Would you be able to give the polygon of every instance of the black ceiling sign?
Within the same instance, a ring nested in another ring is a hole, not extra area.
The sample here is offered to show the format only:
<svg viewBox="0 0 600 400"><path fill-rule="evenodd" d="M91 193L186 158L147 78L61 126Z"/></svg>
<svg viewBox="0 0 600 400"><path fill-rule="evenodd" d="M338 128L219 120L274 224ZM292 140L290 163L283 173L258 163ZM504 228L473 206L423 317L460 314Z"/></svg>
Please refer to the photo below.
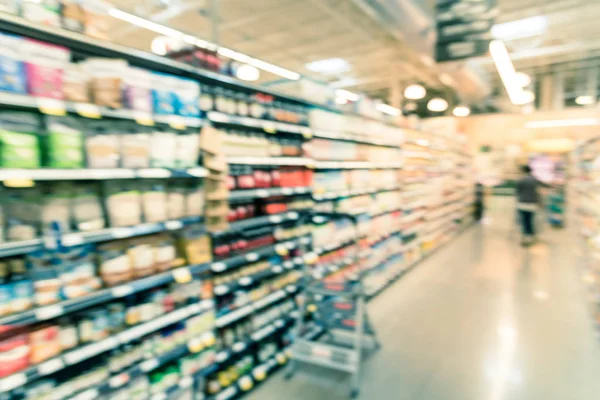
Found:
<svg viewBox="0 0 600 400"><path fill-rule="evenodd" d="M491 30L497 14L496 0L438 0L436 6L436 28L437 32L436 59L439 62L459 60L487 54L491 38Z"/></svg>

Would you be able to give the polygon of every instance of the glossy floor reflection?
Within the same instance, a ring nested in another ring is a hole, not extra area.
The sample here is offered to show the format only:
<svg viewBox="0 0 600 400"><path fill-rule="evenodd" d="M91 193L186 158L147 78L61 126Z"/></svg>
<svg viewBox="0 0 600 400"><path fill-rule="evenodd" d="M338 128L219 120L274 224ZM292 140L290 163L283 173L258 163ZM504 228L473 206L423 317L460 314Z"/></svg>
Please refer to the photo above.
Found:
<svg viewBox="0 0 600 400"><path fill-rule="evenodd" d="M384 400L600 400L600 354L587 312L579 279L575 241L569 231L544 229L543 242L525 250L518 245L518 236L512 221L512 208L502 201L491 210L488 224L471 228L421 264L374 300L369 306L370 313L383 345L382 349L367 361L360 399ZM285 381L281 372L248 397L253 400L335 400L348 398L348 381L345 375L319 369L300 369L291 381Z"/></svg>

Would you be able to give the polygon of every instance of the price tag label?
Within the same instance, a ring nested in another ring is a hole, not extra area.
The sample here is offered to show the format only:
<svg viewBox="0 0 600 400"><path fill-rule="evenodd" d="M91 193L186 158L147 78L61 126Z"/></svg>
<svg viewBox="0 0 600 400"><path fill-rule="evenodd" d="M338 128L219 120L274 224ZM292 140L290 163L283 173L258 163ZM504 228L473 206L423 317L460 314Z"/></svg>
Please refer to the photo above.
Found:
<svg viewBox="0 0 600 400"><path fill-rule="evenodd" d="M245 258L248 262L252 262L257 261L259 257L257 253L250 253L246 254Z"/></svg>
<svg viewBox="0 0 600 400"><path fill-rule="evenodd" d="M177 269L172 272L173 276L173 277L176 282L181 284L190 282L192 279L192 275L190 271L187 267L182 267Z"/></svg>
<svg viewBox="0 0 600 400"><path fill-rule="evenodd" d="M287 361L287 356L285 354L281 353L280 353L276 355L276 361L281 365L285 364Z"/></svg>
<svg viewBox="0 0 600 400"><path fill-rule="evenodd" d="M192 339L188 344L188 350L192 353L197 353L203 350L204 348L204 344L202 340L198 339Z"/></svg>
<svg viewBox="0 0 600 400"><path fill-rule="evenodd" d="M212 264L211 265L211 270L214 272L221 272L225 270L226 268L226 264L222 262L217 262Z"/></svg>
<svg viewBox="0 0 600 400"><path fill-rule="evenodd" d="M154 126L155 122L151 114L142 112L135 112L133 116L137 124L147 126Z"/></svg>
<svg viewBox="0 0 600 400"><path fill-rule="evenodd" d="M123 238L130 237L134 234L134 230L131 228L122 227L120 228L115 228L111 230L111 233L114 238Z"/></svg>
<svg viewBox="0 0 600 400"><path fill-rule="evenodd" d="M240 378L239 383L240 388L244 391L248 391L252 389L253 387L253 382L251 378L247 376L243 376L245 377Z"/></svg>
<svg viewBox="0 0 600 400"><path fill-rule="evenodd" d="M57 371L64 368L64 364L62 360L62 359L55 358L55 359L50 360L38 365L38 373L41 375L48 375Z"/></svg>
<svg viewBox="0 0 600 400"><path fill-rule="evenodd" d="M68 247L72 246L76 246L82 244L84 241L83 236L79 234L68 234L63 237L63 245Z"/></svg>
<svg viewBox="0 0 600 400"><path fill-rule="evenodd" d="M159 366L159 361L156 359L151 359L141 363L140 367L142 371L147 372L151 371L155 369Z"/></svg>
<svg viewBox="0 0 600 400"><path fill-rule="evenodd" d="M44 98L37 98L37 104L39 109L41 113L49 115L58 116L62 116L66 115L66 106L64 101L56 99Z"/></svg>
<svg viewBox="0 0 600 400"><path fill-rule="evenodd" d="M285 195L289 195L293 194L293 189L291 188L284 188L283 187L282 192Z"/></svg>
<svg viewBox="0 0 600 400"><path fill-rule="evenodd" d="M186 376L181 379L179 383L180 388L186 388L190 387L193 383L193 381L192 377L188 376Z"/></svg>
<svg viewBox="0 0 600 400"><path fill-rule="evenodd" d="M298 219L299 216L297 212L290 212L288 213L287 214L287 218L290 219Z"/></svg>
<svg viewBox="0 0 600 400"><path fill-rule="evenodd" d="M169 117L169 124L172 128L180 130L183 130L187 128L184 118L180 116L173 115Z"/></svg>
<svg viewBox="0 0 600 400"><path fill-rule="evenodd" d="M281 266L275 266L272 268L272 272L276 274L278 274L282 272L283 270Z"/></svg>
<svg viewBox="0 0 600 400"><path fill-rule="evenodd" d="M111 290L111 293L113 297L118 298L127 296L133 293L133 287L129 285L123 285L116 287Z"/></svg>
<svg viewBox="0 0 600 400"><path fill-rule="evenodd" d="M279 216L275 215L269 217L269 222L276 224L281 222L282 220L283 219Z"/></svg>
<svg viewBox="0 0 600 400"><path fill-rule="evenodd" d="M314 304L310 304L307 306L307 310L309 313L313 313L317 311L317 306Z"/></svg>
<svg viewBox="0 0 600 400"><path fill-rule="evenodd" d="M276 125L272 123L267 123L269 122L265 123L263 127L264 131L268 133L273 134L277 133Z"/></svg>
<svg viewBox="0 0 600 400"><path fill-rule="evenodd" d="M248 277L244 277L239 279L239 284L243 286L247 286L251 284L252 284L253 281L252 278Z"/></svg>
<svg viewBox="0 0 600 400"><path fill-rule="evenodd" d="M233 345L232 348L234 352L240 352L246 349L246 344L242 342L238 342Z"/></svg>
<svg viewBox="0 0 600 400"><path fill-rule="evenodd" d="M314 265L318 261L318 257L315 253L311 252L308 253L303 256L305 264Z"/></svg>
<svg viewBox="0 0 600 400"><path fill-rule="evenodd" d="M229 287L226 285L219 285L214 288L214 293L217 295L221 296L229 292Z"/></svg>
<svg viewBox="0 0 600 400"><path fill-rule="evenodd" d="M81 116L87 118L95 119L99 119L102 117L100 109L97 105L88 103L75 103L74 107L76 112Z"/></svg>
<svg viewBox="0 0 600 400"><path fill-rule="evenodd" d="M306 139L311 139L313 136L313 131L308 128L302 128L301 132L302 136Z"/></svg>
<svg viewBox="0 0 600 400"><path fill-rule="evenodd" d="M112 388L117 388L122 386L129 381L129 375L125 373L123 373L113 377L109 380L109 386Z"/></svg>
<svg viewBox="0 0 600 400"><path fill-rule="evenodd" d="M43 307L35 310L35 316L38 321L42 321L50 319L59 316L63 314L63 307L59 305L52 305L50 306Z"/></svg>
<svg viewBox="0 0 600 400"><path fill-rule="evenodd" d="M267 190L263 189L258 189L256 193L257 197L264 198L268 197L269 196L269 192Z"/></svg>
<svg viewBox="0 0 600 400"><path fill-rule="evenodd" d="M275 248L276 253L281 256L286 256L289 254L289 250L283 245L276 245Z"/></svg>
<svg viewBox="0 0 600 400"><path fill-rule="evenodd" d="M175 220L171 220L173 221L169 221L165 222L165 225L166 229L171 230L177 230L182 228L183 227L183 223L181 221Z"/></svg>
<svg viewBox="0 0 600 400"><path fill-rule="evenodd" d="M266 368L264 367L258 367L254 370L253 374L255 379L260 382L261 381L263 381L266 377Z"/></svg>
<svg viewBox="0 0 600 400"><path fill-rule="evenodd" d="M208 334L210 335L207 335L203 338L204 344L207 347L213 346L216 342L215 336L212 334Z"/></svg>

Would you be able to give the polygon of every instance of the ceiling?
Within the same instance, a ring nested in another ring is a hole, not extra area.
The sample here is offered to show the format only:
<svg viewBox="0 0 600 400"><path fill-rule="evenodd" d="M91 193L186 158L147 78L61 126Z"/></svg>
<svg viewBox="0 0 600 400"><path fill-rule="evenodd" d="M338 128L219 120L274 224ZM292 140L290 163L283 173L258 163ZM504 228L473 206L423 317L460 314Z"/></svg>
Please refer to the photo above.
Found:
<svg viewBox="0 0 600 400"><path fill-rule="evenodd" d="M486 56L466 62L436 65L429 55L434 41L433 0L218 0L218 29L214 30L210 12L212 0L113 0L114 5L124 10L208 40L321 81L346 82L343 88L357 92L362 92L387 100L392 86L420 82L448 97L453 97L456 91L463 100L476 101L492 93L499 97L505 96L492 60ZM516 68L535 76L560 68L581 74L583 60L596 69L600 62L600 0L497 0L500 11L497 24L540 15L547 17L547 28L544 33L531 37L505 41ZM123 44L148 50L155 33L114 19L111 39ZM340 58L347 61L350 67L347 72L331 75L318 74L305 68L306 63L331 58ZM440 79L447 72L452 79ZM263 79L277 79L267 74Z"/></svg>

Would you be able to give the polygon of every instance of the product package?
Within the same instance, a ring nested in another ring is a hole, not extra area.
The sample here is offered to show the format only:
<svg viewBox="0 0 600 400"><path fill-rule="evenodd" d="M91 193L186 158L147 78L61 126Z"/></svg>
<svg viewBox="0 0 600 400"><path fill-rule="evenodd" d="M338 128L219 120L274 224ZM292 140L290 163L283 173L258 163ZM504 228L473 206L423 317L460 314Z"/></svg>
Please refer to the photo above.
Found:
<svg viewBox="0 0 600 400"><path fill-rule="evenodd" d="M41 189L42 195L40 199L41 212L42 232L46 232L57 228L62 232L69 232L71 225L70 201L71 193L70 185L64 183L60 184L44 185Z"/></svg>
<svg viewBox="0 0 600 400"><path fill-rule="evenodd" d="M29 346L26 333L6 338L0 339L0 355L3 361L0 365L0 378L3 378L28 367L29 363L30 346Z"/></svg>
<svg viewBox="0 0 600 400"><path fill-rule="evenodd" d="M144 182L144 188L142 194L142 206L145 222L151 223L155 222L159 222L167 220L167 191L164 180L158 180L154 181Z"/></svg>
<svg viewBox="0 0 600 400"><path fill-rule="evenodd" d="M157 270L164 271L174 267L180 266L184 263L184 259L177 263L177 254L175 241L172 236L164 234L154 235L152 242L154 253L154 260Z"/></svg>
<svg viewBox="0 0 600 400"><path fill-rule="evenodd" d="M50 116L46 118L46 132L43 142L45 150L44 152L45 160L44 165L51 168L84 168L83 139L82 127L78 119L71 117L56 117Z"/></svg>
<svg viewBox="0 0 600 400"><path fill-rule="evenodd" d="M124 107L130 109L148 113L152 113L153 109L152 86L152 73L144 69L132 67L128 67L124 72L123 81L123 93Z"/></svg>
<svg viewBox="0 0 600 400"><path fill-rule="evenodd" d="M189 264L198 264L210 262L212 258L211 240L204 226L200 224L195 224L185 228L179 232L177 241L181 254L183 254Z"/></svg>
<svg viewBox="0 0 600 400"><path fill-rule="evenodd" d="M92 246L86 245L63 249L55 255L55 265L59 272L59 278L61 282L61 298L66 299L70 299L87 295L101 287L101 283L96 274L95 267L92 257Z"/></svg>
<svg viewBox="0 0 600 400"><path fill-rule="evenodd" d="M115 168L119 167L120 155L119 137L115 132L115 123L111 121L99 121L86 124L87 134L85 146L87 155L87 166L90 168Z"/></svg>
<svg viewBox="0 0 600 400"><path fill-rule="evenodd" d="M61 23L61 4L60 0L40 0L38 1L25 1L21 2L21 13L24 18L33 22L54 27L60 27Z"/></svg>
<svg viewBox="0 0 600 400"><path fill-rule="evenodd" d="M177 168L192 168L198 165L200 138L199 132L191 129L189 129L177 135L176 165Z"/></svg>
<svg viewBox="0 0 600 400"><path fill-rule="evenodd" d="M63 75L70 59L70 51L64 47L45 43L29 39L24 39L23 48L23 57L27 78L27 89L29 93L35 96L52 98L57 99L64 99L63 88Z"/></svg>
<svg viewBox="0 0 600 400"><path fill-rule="evenodd" d="M198 117L200 114L199 104L200 90L200 86L195 80L179 78L176 81L176 85L174 89L175 105L176 114L188 117Z"/></svg>
<svg viewBox="0 0 600 400"><path fill-rule="evenodd" d="M62 0L62 27L69 30L77 32L83 32L84 28L84 12L78 0Z"/></svg>
<svg viewBox="0 0 600 400"><path fill-rule="evenodd" d="M169 219L178 219L183 218L186 214L185 205L186 207L186 191L185 184L180 181L174 181L169 184L167 191L167 215Z"/></svg>
<svg viewBox="0 0 600 400"><path fill-rule="evenodd" d="M155 272L154 250L147 237L145 238L136 239L130 241L127 250L128 257L129 257L134 277L138 278L151 275Z"/></svg>
<svg viewBox="0 0 600 400"><path fill-rule="evenodd" d="M91 100L89 90L89 76L79 64L69 63L64 72L63 81L63 88L65 99L74 102L82 102L89 103Z"/></svg>
<svg viewBox="0 0 600 400"><path fill-rule="evenodd" d="M43 306L55 303L60 300L60 293L61 285L57 260L53 258L51 253L44 250L39 250L27 255L27 269L33 283L34 291L34 301L36 305Z"/></svg>
<svg viewBox="0 0 600 400"><path fill-rule="evenodd" d="M98 1L86 0L82 5L84 16L84 33L88 36L103 40L109 40L109 32L111 25L111 18L105 11L106 4L102 1Z"/></svg>
<svg viewBox="0 0 600 400"><path fill-rule="evenodd" d="M103 181L104 189L105 206L110 226L114 227L139 225L141 222L141 210L140 188L138 182L124 181Z"/></svg>
<svg viewBox="0 0 600 400"><path fill-rule="evenodd" d="M16 14L19 12L18 1L19 0L0 0L0 11L9 13Z"/></svg>
<svg viewBox="0 0 600 400"><path fill-rule="evenodd" d="M26 93L26 82L25 67L22 59L21 48L24 39L17 36L4 34L0 34L0 91L4 91L23 94Z"/></svg>
<svg viewBox="0 0 600 400"><path fill-rule="evenodd" d="M26 240L37 238L41 227L41 214L39 201L40 195L39 190L35 188L28 188L26 189L15 189L7 190L4 196L4 205L6 220L6 232L7 240L11 241Z"/></svg>
<svg viewBox="0 0 600 400"><path fill-rule="evenodd" d="M111 286L131 280L133 277L133 271L130 259L123 244L119 242L114 242L105 244L98 247L98 255L99 273L102 279L107 285Z"/></svg>
<svg viewBox="0 0 600 400"><path fill-rule="evenodd" d="M101 203L98 192L98 188L96 184L83 183L79 183L73 187L73 193L71 199L72 218L74 227L78 231L90 231L99 230L105 227L104 217Z"/></svg>
<svg viewBox="0 0 600 400"><path fill-rule="evenodd" d="M32 364L38 364L58 355L61 351L59 336L59 327L50 325L51 326L43 326L37 328L29 334L30 354L30 360Z"/></svg>
<svg viewBox="0 0 600 400"><path fill-rule="evenodd" d="M177 87L178 79L171 75L153 72L152 85L153 105L154 113L160 114L175 115L177 108L177 99L174 93L174 89Z"/></svg>
<svg viewBox="0 0 600 400"><path fill-rule="evenodd" d="M40 158L39 143L36 134L40 129L40 122L36 115L22 112L0 112L0 166L6 168L40 168Z"/></svg>
<svg viewBox="0 0 600 400"><path fill-rule="evenodd" d="M144 128L134 124L124 123L126 124L119 124L120 129L123 133L119 135L121 152L121 166L124 168L146 168L150 166L150 136Z"/></svg>
<svg viewBox="0 0 600 400"><path fill-rule="evenodd" d="M152 167L163 168L173 168L176 166L177 146L177 135L171 131L158 127L154 131L151 135L150 140L150 161Z"/></svg>
<svg viewBox="0 0 600 400"><path fill-rule="evenodd" d="M123 79L129 67L127 61L116 59L90 58L81 63L83 69L90 77L90 85L93 102L98 105L118 109L122 108L123 104L122 93Z"/></svg>
<svg viewBox="0 0 600 400"><path fill-rule="evenodd" d="M202 183L191 183L186 189L186 203L185 208L186 212L186 216L191 217L198 216L202 216L204 213L204 191Z"/></svg>

